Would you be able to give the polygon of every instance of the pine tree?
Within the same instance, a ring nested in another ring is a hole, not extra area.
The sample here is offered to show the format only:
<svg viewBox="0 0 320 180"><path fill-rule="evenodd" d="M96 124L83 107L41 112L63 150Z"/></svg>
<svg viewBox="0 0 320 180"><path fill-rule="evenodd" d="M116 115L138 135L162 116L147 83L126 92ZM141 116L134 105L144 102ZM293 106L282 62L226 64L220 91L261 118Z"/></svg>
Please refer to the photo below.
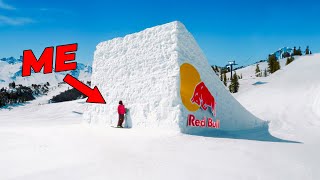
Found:
<svg viewBox="0 0 320 180"><path fill-rule="evenodd" d="M268 62L268 71L271 73L273 73L280 69L280 65L276 58L277 57L273 54L274 55L269 55Z"/></svg>
<svg viewBox="0 0 320 180"><path fill-rule="evenodd" d="M289 57L288 59L287 57L286 65L290 64L294 59L294 57Z"/></svg>
<svg viewBox="0 0 320 180"><path fill-rule="evenodd" d="M261 77L261 72L259 66L259 64L256 65L255 76L257 77Z"/></svg>
<svg viewBox="0 0 320 180"><path fill-rule="evenodd" d="M227 85L227 79L226 72L224 72L223 77L223 82L226 87Z"/></svg>
<svg viewBox="0 0 320 180"><path fill-rule="evenodd" d="M287 65L291 63L290 58L287 58L285 66L286 65Z"/></svg>
<svg viewBox="0 0 320 180"><path fill-rule="evenodd" d="M301 47L299 47L298 51L297 49L297 54L295 54L301 56L302 54Z"/></svg>
<svg viewBox="0 0 320 180"><path fill-rule="evenodd" d="M232 93L237 93L239 89L239 85L238 78L237 74L235 73L232 78L231 80L231 84L229 86L229 91Z"/></svg>
<svg viewBox="0 0 320 180"><path fill-rule="evenodd" d="M15 87L15 82L14 81L11 83L9 83L9 88L14 89Z"/></svg>
<svg viewBox="0 0 320 180"><path fill-rule="evenodd" d="M292 56L297 55L297 52L296 47L294 47Z"/></svg>
<svg viewBox="0 0 320 180"><path fill-rule="evenodd" d="M264 72L264 77L267 77L267 69L265 69Z"/></svg>
<svg viewBox="0 0 320 180"><path fill-rule="evenodd" d="M293 56L301 56L302 54L301 48L300 46L297 50L296 47L294 47L293 54Z"/></svg>
<svg viewBox="0 0 320 180"><path fill-rule="evenodd" d="M310 53L309 46L307 46L305 52L306 55L309 55Z"/></svg>

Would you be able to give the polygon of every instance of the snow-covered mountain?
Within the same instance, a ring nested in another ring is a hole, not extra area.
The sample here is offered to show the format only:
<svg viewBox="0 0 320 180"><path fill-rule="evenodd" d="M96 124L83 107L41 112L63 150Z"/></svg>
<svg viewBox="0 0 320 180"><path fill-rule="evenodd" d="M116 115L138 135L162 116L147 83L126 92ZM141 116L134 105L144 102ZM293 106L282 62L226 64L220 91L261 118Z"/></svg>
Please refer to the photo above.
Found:
<svg viewBox="0 0 320 180"><path fill-rule="evenodd" d="M15 64L23 62L22 61L22 56L19 56L21 57L17 59L13 57L5 58L1 58L0 61L6 62L10 64Z"/></svg>
<svg viewBox="0 0 320 180"><path fill-rule="evenodd" d="M13 57L8 57L10 58L4 58L0 59L0 87L6 86L11 82L15 81L17 85L18 84L27 85L35 84L44 83L48 82L53 85L57 84L62 81L66 74L70 74L79 79L83 81L90 81L92 72L92 67L88 65L85 65L81 63L77 63L77 70L55 73L55 72L48 74L37 73L33 73L32 76L26 77L22 77L22 57L21 57L17 59Z"/></svg>

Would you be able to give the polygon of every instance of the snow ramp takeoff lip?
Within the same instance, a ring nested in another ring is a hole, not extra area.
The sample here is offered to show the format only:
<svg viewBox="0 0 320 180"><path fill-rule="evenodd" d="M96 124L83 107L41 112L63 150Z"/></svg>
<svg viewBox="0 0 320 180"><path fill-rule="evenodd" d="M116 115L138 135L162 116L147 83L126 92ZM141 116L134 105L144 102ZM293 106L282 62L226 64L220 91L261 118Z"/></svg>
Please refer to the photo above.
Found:
<svg viewBox="0 0 320 180"><path fill-rule="evenodd" d="M225 89L220 81L213 72L205 74L201 77L201 71L196 69L190 62L188 63L183 63L180 67L180 92L181 100L185 108L183 113L187 115L187 122L181 121L180 128L184 133L211 136L217 136L221 135L225 136L231 132L235 135L248 133L253 129L265 129L267 126L266 122L260 120L244 109ZM205 66L198 69L205 69ZM206 81L210 85L206 86ZM204 76L208 74L208 77Z"/></svg>
<svg viewBox="0 0 320 180"><path fill-rule="evenodd" d="M130 110L132 128L147 128L151 127L173 129L184 133L211 136L216 136L227 133L261 129L267 129L267 123L254 116L250 113L235 100L212 70L207 60L195 40L182 23L176 21L170 23L150 28L137 33L99 43L94 54L92 78L92 86L100 86L100 90L106 101L106 105L88 104L84 114L84 122L106 126L117 124L118 115L116 110L120 99ZM188 119L193 121L188 125Z"/></svg>

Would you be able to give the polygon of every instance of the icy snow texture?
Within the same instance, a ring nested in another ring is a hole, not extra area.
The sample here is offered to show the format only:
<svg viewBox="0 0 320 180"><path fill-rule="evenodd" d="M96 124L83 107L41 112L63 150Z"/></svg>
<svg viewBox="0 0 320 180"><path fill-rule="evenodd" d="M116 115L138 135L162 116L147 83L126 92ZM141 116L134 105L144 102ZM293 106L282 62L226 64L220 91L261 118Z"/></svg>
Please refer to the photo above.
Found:
<svg viewBox="0 0 320 180"><path fill-rule="evenodd" d="M201 50L195 40L182 23L177 21L147 29L146 30L126 36L122 38L118 38L98 44L94 56L92 80L92 87L98 86L107 103L106 105L96 104L89 104L86 109L84 115L85 122L99 124L104 126L113 125L117 122L117 107L119 100L123 101L126 107L130 109L130 116L134 127L162 127L173 128L181 131L187 133L195 134L216 131L216 129L203 128L197 127L187 127L187 118L188 114L194 114L199 119L205 117L213 117L208 111L189 112L182 103L180 95L180 66L184 63L192 64L198 71L201 75L201 79L206 85L216 100L216 107L217 117L221 123L221 130L233 131L250 129L263 126L265 123L251 114L240 105L230 94L212 70Z"/></svg>

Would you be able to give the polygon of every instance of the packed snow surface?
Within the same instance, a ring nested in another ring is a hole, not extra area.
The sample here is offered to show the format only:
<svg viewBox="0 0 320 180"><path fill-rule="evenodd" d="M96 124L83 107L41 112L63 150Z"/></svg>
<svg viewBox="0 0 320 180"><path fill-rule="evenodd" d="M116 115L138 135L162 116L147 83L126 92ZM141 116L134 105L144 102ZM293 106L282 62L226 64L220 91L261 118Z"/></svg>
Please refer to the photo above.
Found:
<svg viewBox="0 0 320 180"><path fill-rule="evenodd" d="M0 180L7 180L11 179L18 180L67 179L89 180L116 179L160 179L206 179L281 180L285 179L296 180L320 180L319 162L320 142L320 81L317 76L320 65L320 55L302 57L268 77L264 78L265 84L254 86L248 92L237 95L237 99L256 116L270 121L270 134L290 142L280 142L225 138L218 138L186 135L173 131L157 129L141 129L137 128L127 129L108 128L97 126L88 126L81 123L85 105L84 100L52 104L44 104L49 98L63 90L57 89L49 95L13 109L0 109Z"/></svg>

